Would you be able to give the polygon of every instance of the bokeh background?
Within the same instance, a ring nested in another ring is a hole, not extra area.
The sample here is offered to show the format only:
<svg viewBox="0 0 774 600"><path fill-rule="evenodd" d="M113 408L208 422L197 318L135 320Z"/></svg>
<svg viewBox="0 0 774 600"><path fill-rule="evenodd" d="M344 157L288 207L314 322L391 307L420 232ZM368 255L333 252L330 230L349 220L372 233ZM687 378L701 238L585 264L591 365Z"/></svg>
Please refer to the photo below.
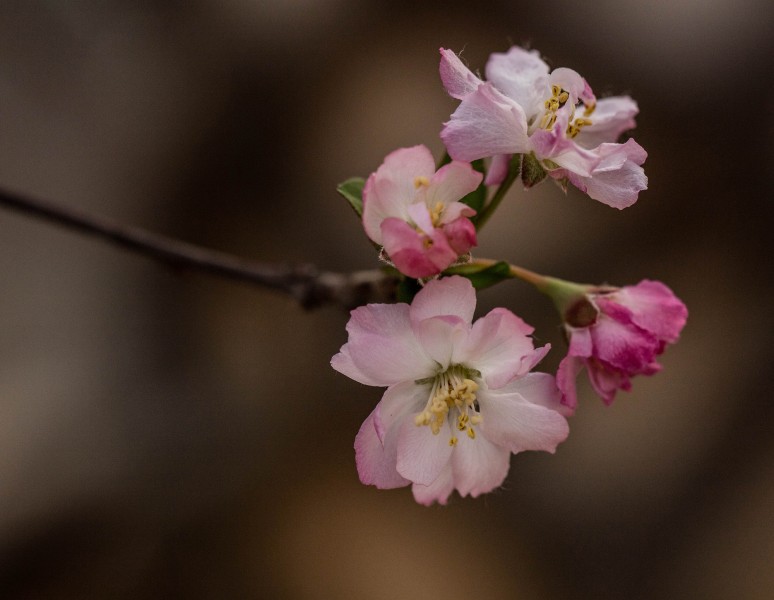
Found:
<svg viewBox="0 0 774 600"><path fill-rule="evenodd" d="M536 270L579 281L627 284L651 277L665 281L688 305L691 313L682 340L665 354L662 374L640 380L607 409L586 388L569 437L554 456L532 453L515 456L504 488L478 500L455 498L447 508L417 506L407 489L381 492L358 483L352 439L381 394L332 372L327 362L345 340L346 313L331 307L307 313L281 295L204 275L174 272L143 258L5 210L0 216L0 592L2 598L532 599L769 598L774 582L774 452L772 388L772 196L769 175L774 157L772 6L765 0L737 0L416 2L363 0L5 1L0 4L0 186L92 211L207 246L266 261L311 261L328 270L373 268L374 253L349 209L333 189L348 176L369 174L394 148L424 143L440 154L439 129L456 104L444 94L437 72L439 46L461 51L471 67L483 69L487 55L516 43L537 47L552 65L578 69L599 94L630 93L641 106L635 138L648 150L649 189L634 207L620 212L548 183L527 192L516 188L482 237L479 255L505 258ZM538 339L557 348L541 367L554 370L563 347L552 306L525 284L511 282L480 294L479 312L505 305L536 326Z"/></svg>

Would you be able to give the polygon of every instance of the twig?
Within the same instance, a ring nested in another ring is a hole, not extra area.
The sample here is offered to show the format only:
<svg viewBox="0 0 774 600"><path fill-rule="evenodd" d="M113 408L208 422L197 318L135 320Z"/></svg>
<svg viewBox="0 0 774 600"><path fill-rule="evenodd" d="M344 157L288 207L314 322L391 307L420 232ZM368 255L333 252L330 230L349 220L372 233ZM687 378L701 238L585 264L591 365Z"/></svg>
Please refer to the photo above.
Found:
<svg viewBox="0 0 774 600"><path fill-rule="evenodd" d="M379 270L339 273L320 271L312 264L292 265L260 263L222 252L208 249L115 221L111 219L13 193L0 189L0 205L13 209L34 217L97 237L176 268L184 268L201 271L227 278L244 281L259 286L287 293L307 309L333 304L349 309L370 302L394 302L398 282L396 278Z"/></svg>

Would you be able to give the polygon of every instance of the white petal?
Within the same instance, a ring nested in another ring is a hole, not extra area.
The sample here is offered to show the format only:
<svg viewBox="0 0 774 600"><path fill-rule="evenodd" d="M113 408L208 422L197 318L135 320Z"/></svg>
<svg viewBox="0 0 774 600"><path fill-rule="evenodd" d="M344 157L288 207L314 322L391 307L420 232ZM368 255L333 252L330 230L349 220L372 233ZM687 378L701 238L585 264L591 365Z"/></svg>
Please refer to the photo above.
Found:
<svg viewBox="0 0 774 600"><path fill-rule="evenodd" d="M361 482L367 485L374 485L381 489L386 489L402 487L411 483L398 473L396 469L397 456L396 435L387 436L387 443L383 444L377 435L373 418L378 407L364 421L355 439L355 448L357 469Z"/></svg>
<svg viewBox="0 0 774 600"><path fill-rule="evenodd" d="M435 481L449 461L453 448L448 444L451 437L451 430L446 419L443 426L438 434L434 435L429 426L417 426L411 418L406 418L401 424L398 436L397 471L404 477L415 483L429 485Z"/></svg>
<svg viewBox="0 0 774 600"><path fill-rule="evenodd" d="M510 453L508 449L497 445L489 441L484 435L478 435L474 440L465 434L461 434L455 447L452 458L454 485L462 497L469 494L474 497L491 491L501 485L508 473L510 461Z"/></svg>
<svg viewBox="0 0 774 600"><path fill-rule="evenodd" d="M519 104L529 118L542 111L543 103L550 96L549 77L549 67L540 57L537 51L530 51L514 46L506 53L493 53L488 60L486 67L486 76L499 90Z"/></svg>
<svg viewBox="0 0 774 600"><path fill-rule="evenodd" d="M412 485L412 490L414 497L417 502L426 506L430 506L436 501L442 505L446 505L450 495L454 489L454 484L451 463L448 463L434 482L429 485L424 485L416 483Z"/></svg>

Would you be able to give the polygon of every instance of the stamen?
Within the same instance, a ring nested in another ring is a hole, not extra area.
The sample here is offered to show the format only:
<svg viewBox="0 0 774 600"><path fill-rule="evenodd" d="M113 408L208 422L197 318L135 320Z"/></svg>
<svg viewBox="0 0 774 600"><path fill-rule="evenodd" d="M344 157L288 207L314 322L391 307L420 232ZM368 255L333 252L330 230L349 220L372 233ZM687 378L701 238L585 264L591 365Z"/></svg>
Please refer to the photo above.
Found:
<svg viewBox="0 0 774 600"><path fill-rule="evenodd" d="M416 426L428 426L434 435L438 435L448 419L452 417L451 411L455 411L456 415L454 425L459 432L465 431L467 436L472 440L477 436L473 427L483 421L478 411L476 393L479 388L479 384L464 375L472 373L462 366L453 366L449 369L435 378L427 403L423 411L414 416L414 422ZM448 443L452 446L457 444L458 438L452 434Z"/></svg>
<svg viewBox="0 0 774 600"><path fill-rule="evenodd" d="M430 215L433 226L436 227L439 225L442 215L445 209L444 202L438 201L430 212Z"/></svg>
<svg viewBox="0 0 774 600"><path fill-rule="evenodd" d="M414 187L417 189L423 186L428 186L429 184L429 180L427 177L423 176L418 176L414 178Z"/></svg>

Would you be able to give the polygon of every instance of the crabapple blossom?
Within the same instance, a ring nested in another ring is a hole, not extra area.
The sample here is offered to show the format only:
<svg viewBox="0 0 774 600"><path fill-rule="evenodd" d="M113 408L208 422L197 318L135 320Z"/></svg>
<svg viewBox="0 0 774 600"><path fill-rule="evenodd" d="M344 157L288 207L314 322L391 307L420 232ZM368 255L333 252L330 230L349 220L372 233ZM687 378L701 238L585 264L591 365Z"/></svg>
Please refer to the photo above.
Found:
<svg viewBox="0 0 774 600"><path fill-rule="evenodd" d="M666 285L657 281L644 280L636 285L619 288L588 288L586 293L566 303L565 328L569 338L569 352L558 367L557 383L563 395L562 402L573 410L577 404L576 379L581 369L585 367L593 388L606 404L613 403L617 389L629 390L631 386L630 378L636 375L652 375L662 368L655 358L663 353L667 345L677 341L687 318L687 308Z"/></svg>
<svg viewBox="0 0 774 600"><path fill-rule="evenodd" d="M621 134L635 126L634 116L638 113L637 104L627 96L610 97L597 100L589 84L575 70L564 68L550 69L537 53L514 46L506 53L492 53L486 65L486 83L474 75L451 50L441 49L440 75L447 93L462 101L440 133L451 157L466 161L493 156L487 180L488 185L500 183L505 178L508 157L512 154L533 155L548 175L563 183L568 181L593 198L619 210L636 202L639 192L647 188L647 179L641 166L648 155L643 148L632 139L622 144L616 142Z"/></svg>
<svg viewBox="0 0 774 600"><path fill-rule="evenodd" d="M472 323L476 300L473 285L466 279L457 276L428 282L410 304L372 304L355 309L347 326L349 340L331 360L334 369L363 384L388 387L379 403L363 423L355 440L357 470L362 482L383 489L411 485L415 499L422 504L446 503L453 490L474 497L500 487L509 469L510 454L526 450L553 451L568 436L568 425L553 376L530 372L548 351L549 346L535 349L530 335L533 329L508 310L499 307Z"/></svg>
<svg viewBox="0 0 774 600"><path fill-rule="evenodd" d="M370 175L363 190L363 225L369 238L384 249L392 263L404 274L414 278L426 278L440 273L476 245L476 232L470 218L476 211L458 200L477 188L483 176L465 162L453 161L443 166L436 172L434 160L429 149L422 145L409 148L401 148L389 154L376 172Z"/></svg>

